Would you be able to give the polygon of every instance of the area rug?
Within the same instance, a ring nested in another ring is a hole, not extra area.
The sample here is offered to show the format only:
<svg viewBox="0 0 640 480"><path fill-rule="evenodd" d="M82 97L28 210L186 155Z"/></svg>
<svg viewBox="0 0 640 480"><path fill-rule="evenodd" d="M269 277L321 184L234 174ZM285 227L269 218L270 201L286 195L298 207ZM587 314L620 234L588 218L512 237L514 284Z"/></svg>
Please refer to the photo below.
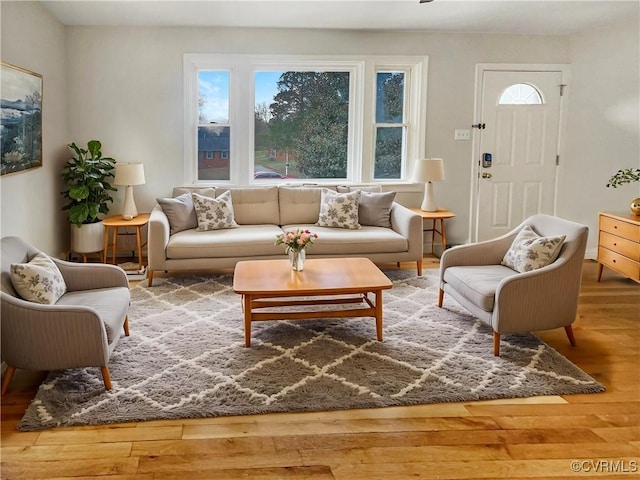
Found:
<svg viewBox="0 0 640 480"><path fill-rule="evenodd" d="M377 341L374 318L331 319L254 322L251 348L245 348L240 297L233 292L231 275L181 276L154 279L154 287L139 285L132 289L132 302L129 316L131 337L123 337L108 362L114 388L106 393L99 369L89 368L50 372L17 428L28 431L64 426L286 412L318 411L596 392L604 391L604 387L532 334L502 335L501 357L493 356L491 329L467 313L452 300L445 298L444 309L437 308L437 271L428 271L421 278L407 270L390 270L385 272L393 282L393 288L384 292L384 341Z"/></svg>

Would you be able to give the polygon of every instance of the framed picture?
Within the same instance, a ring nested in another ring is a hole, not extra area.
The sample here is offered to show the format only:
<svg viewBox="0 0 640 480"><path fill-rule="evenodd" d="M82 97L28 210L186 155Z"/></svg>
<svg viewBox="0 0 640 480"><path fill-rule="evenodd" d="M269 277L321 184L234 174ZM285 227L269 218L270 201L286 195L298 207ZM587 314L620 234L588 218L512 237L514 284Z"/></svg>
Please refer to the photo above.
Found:
<svg viewBox="0 0 640 480"><path fill-rule="evenodd" d="M2 62L0 62L0 82L0 174L3 175L22 171L36 167L42 166L42 90L43 82L42 75Z"/></svg>

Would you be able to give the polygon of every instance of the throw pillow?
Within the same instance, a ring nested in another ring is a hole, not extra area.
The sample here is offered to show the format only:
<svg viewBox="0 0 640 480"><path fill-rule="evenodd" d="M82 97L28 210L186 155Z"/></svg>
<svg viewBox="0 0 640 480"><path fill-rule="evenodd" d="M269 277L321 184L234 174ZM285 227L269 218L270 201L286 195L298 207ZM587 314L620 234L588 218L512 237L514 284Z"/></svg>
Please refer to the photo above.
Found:
<svg viewBox="0 0 640 480"><path fill-rule="evenodd" d="M195 208L193 202L191 193L185 193L173 198L156 198L158 203L167 217L170 225L170 231L171 235L184 230L196 228L198 225Z"/></svg>
<svg viewBox="0 0 640 480"><path fill-rule="evenodd" d="M532 230L530 226L526 225L516 236L511 246L503 258L502 264L519 272L526 272L541 268L553 262L558 256L566 235L547 237L542 237Z"/></svg>
<svg viewBox="0 0 640 480"><path fill-rule="evenodd" d="M202 231L235 228L239 225L235 222L230 190L226 191L215 199L209 198L192 192L192 197L196 213L197 221L197 230Z"/></svg>
<svg viewBox="0 0 640 480"><path fill-rule="evenodd" d="M55 262L42 252L36 255L27 263L10 265L10 276L12 284L19 295L25 300L42 304L55 304L60 297L66 292L66 285L63 277Z"/></svg>
<svg viewBox="0 0 640 480"><path fill-rule="evenodd" d="M358 211L359 221L360 225L376 226L390 228L391 226L390 215L391 209L397 192L373 193L362 191L359 201L359 207Z"/></svg>
<svg viewBox="0 0 640 480"><path fill-rule="evenodd" d="M359 190L354 192L344 193L338 193L323 187L321 194L321 199L319 217L316 225L321 226L337 228L358 229L361 227L358 221L358 212L359 200L361 192Z"/></svg>

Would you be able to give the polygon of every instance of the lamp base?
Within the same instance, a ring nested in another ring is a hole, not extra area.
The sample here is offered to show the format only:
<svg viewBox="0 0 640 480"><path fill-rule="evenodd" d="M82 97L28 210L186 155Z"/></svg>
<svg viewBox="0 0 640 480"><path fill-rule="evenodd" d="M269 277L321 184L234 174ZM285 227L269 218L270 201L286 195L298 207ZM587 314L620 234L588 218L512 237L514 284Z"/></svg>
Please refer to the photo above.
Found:
<svg viewBox="0 0 640 480"><path fill-rule="evenodd" d="M435 199L433 185L430 181L425 184L425 189L423 201L421 206L421 210L424 211L433 212L437 211L437 205Z"/></svg>
<svg viewBox="0 0 640 480"><path fill-rule="evenodd" d="M137 216L138 214L133 195L133 186L127 186L125 192L125 196L123 208L122 212L122 216L123 220L131 220Z"/></svg>

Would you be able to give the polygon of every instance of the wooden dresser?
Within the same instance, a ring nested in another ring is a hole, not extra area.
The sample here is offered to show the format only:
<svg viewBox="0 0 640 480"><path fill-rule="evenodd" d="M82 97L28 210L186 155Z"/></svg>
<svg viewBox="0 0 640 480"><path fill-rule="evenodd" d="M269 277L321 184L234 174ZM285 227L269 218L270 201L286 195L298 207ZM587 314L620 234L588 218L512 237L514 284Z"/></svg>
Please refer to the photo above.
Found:
<svg viewBox="0 0 640 480"><path fill-rule="evenodd" d="M640 283L640 216L606 213L599 213L598 259L599 265L598 281L600 282L604 266Z"/></svg>

